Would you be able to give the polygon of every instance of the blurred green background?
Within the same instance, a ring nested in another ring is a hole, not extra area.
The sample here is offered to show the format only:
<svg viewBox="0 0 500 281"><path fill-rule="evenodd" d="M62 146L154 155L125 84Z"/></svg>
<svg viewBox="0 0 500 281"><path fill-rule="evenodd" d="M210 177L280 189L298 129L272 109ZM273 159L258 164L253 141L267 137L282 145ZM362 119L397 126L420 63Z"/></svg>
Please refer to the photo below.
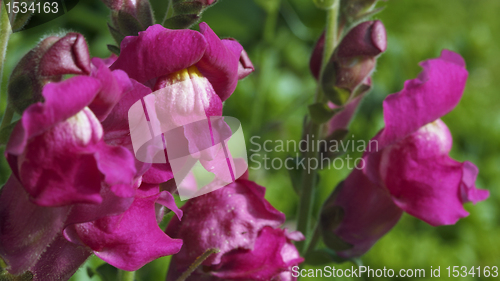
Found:
<svg viewBox="0 0 500 281"><path fill-rule="evenodd" d="M405 214L396 227L376 244L362 259L364 264L376 269L385 267L395 269L425 268L428 280L430 267L441 266L441 276L446 275L446 266L500 266L500 144L500 78L500 39L499 0L391 0L382 3L387 8L376 16L385 24L388 35L388 49L379 59L377 69L373 76L374 89L365 99L357 116L351 126L350 139L367 140L383 127L382 102L387 95L401 90L405 80L415 78L420 71L419 62L439 55L441 49L448 48L461 54L466 60L469 77L463 99L453 112L443 118L455 138L451 156L459 161L470 160L479 167L478 187L490 190L491 195L489 199L476 205L466 204L470 216L459 221L456 225L434 228L417 219ZM249 149L256 148L249 141L252 136L261 136L260 143L266 140L299 140L307 104L311 102L315 89L315 82L307 69L313 44L323 29L325 15L313 5L312 0L220 0L218 4L206 11L202 17L220 37L233 37L239 40L249 54L256 68L253 74L241 82L232 97L225 102L224 115L237 117L241 121ZM114 43L106 27L109 12L99 0L81 0L77 6L64 16L35 28L13 34L10 40L2 83L1 108L5 107L7 78L18 60L46 34L63 31L74 31L85 34L92 56L105 57L110 56L105 45ZM278 209L286 213L291 226L295 221L298 197L294 192L286 169L276 170L250 169L250 178L267 187L266 198ZM347 176L349 169L320 171L320 188L317 194L316 211L338 182ZM139 270L137 280L163 280L168 266L169 256L155 261ZM86 267L94 268L104 262L94 257L74 276L73 280L99 280L98 276L88 277ZM166 1L154 0L153 5L158 20L162 18L166 8ZM5 182L10 172L2 156L0 182ZM268 158L286 158L288 153L267 153ZM304 278L301 280L330 280L333 278ZM336 267L350 268L353 264L345 263ZM461 280L490 279L466 277ZM350 153L351 158L360 154Z"/></svg>

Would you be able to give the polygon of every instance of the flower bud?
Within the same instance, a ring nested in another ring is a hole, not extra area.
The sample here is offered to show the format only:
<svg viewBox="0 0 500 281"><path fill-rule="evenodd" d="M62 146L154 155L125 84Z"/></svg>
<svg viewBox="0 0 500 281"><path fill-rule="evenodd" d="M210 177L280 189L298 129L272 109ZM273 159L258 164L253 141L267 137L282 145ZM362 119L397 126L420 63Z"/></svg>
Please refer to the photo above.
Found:
<svg viewBox="0 0 500 281"><path fill-rule="evenodd" d="M87 46L84 38L81 34L75 33L69 33L63 37L50 36L41 41L37 46L25 55L14 69L9 80L8 89L9 101L18 113L22 113L28 106L43 99L41 93L43 86L48 83L60 81L65 74L81 74L86 75L90 74L90 59Z"/></svg>
<svg viewBox="0 0 500 281"><path fill-rule="evenodd" d="M168 28L175 29L184 29L188 28L197 22L200 18L202 12L207 8L217 2L216 0L173 0L172 4L173 12L172 16L165 21L163 25Z"/></svg>
<svg viewBox="0 0 500 281"><path fill-rule="evenodd" d="M337 56L341 58L348 58L358 56L370 56L372 57L377 56L386 50L387 46L387 37L385 28L381 21L378 20L374 21L369 21L361 23L351 30L343 39L337 49Z"/></svg>
<svg viewBox="0 0 500 281"><path fill-rule="evenodd" d="M385 29L382 23L378 20L364 22L353 28L343 39L335 51L325 69L321 81L325 95L336 105L342 105L354 97L358 87L370 76L375 66L377 56L386 50L387 46ZM318 67L312 68L313 74Z"/></svg>
<svg viewBox="0 0 500 281"><path fill-rule="evenodd" d="M112 24L108 26L111 34L119 46L125 36L137 36L140 31L144 31L150 26L154 24L154 21L151 6L148 0L103 0L107 7L111 9L111 18ZM112 51L119 52L119 47L110 45L107 47Z"/></svg>

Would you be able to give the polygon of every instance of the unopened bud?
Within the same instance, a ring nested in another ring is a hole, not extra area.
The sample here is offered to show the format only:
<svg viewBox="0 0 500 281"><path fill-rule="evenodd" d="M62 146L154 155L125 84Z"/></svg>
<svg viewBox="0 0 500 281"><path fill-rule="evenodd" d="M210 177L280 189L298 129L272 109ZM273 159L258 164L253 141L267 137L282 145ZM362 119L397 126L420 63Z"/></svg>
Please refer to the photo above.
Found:
<svg viewBox="0 0 500 281"><path fill-rule="evenodd" d="M352 29L343 39L335 51L329 62L325 68L321 81L324 93L334 104L342 105L352 98L362 84L371 74L375 67L377 56L386 50L387 46L385 26L379 21L368 21L360 24Z"/></svg>
<svg viewBox="0 0 500 281"><path fill-rule="evenodd" d="M87 75L91 72L90 63L90 58L85 40L81 34L75 33L69 33L62 38L55 36L50 36L41 41L38 45L23 57L14 69L10 77L8 87L9 102L18 113L22 113L30 104L43 100L42 93L42 89L46 83L60 81L65 74Z"/></svg>
<svg viewBox="0 0 500 281"><path fill-rule="evenodd" d="M360 24L353 28L343 39L336 51L336 55L341 58L348 58L358 56L368 56L373 57L378 55L385 51L387 47L387 37L385 28L381 21L378 20L374 21L367 21Z"/></svg>
<svg viewBox="0 0 500 281"><path fill-rule="evenodd" d="M150 26L154 24L154 21L151 6L148 0L102 0L111 11L111 18L112 24L108 26L111 34L119 46L125 36L137 36L138 32L146 30ZM111 46L114 47L119 48L115 46Z"/></svg>
<svg viewBox="0 0 500 281"><path fill-rule="evenodd" d="M163 25L168 28L175 29L183 29L188 28L197 22L198 22L203 11L217 2L217 0L173 0L172 4L173 12L172 16L165 21Z"/></svg>

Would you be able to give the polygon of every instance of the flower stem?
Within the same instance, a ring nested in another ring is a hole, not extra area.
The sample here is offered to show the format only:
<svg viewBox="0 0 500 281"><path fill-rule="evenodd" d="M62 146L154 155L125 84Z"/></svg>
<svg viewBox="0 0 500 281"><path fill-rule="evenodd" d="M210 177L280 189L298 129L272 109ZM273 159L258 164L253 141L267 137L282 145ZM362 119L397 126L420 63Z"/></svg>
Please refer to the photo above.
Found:
<svg viewBox="0 0 500 281"><path fill-rule="evenodd" d="M2 100L1 96L3 72L5 58L9 39L12 32L7 11L4 10L2 1L0 1L0 101Z"/></svg>
<svg viewBox="0 0 500 281"><path fill-rule="evenodd" d="M135 273L135 271L131 271L119 270L118 273L118 280L121 281L134 281Z"/></svg>
<svg viewBox="0 0 500 281"><path fill-rule="evenodd" d="M332 6L331 8L327 10L326 21L325 40L323 56L321 72L323 72L330 58L333 53L335 48L338 43L338 18L339 4L339 0L337 0Z"/></svg>
<svg viewBox="0 0 500 281"><path fill-rule="evenodd" d="M7 104L2 121L0 125L0 131L6 127L11 124L12 119L14 115L14 109L8 104Z"/></svg>
<svg viewBox="0 0 500 281"><path fill-rule="evenodd" d="M307 256L310 252L314 251L316 245L319 240L321 235L320 236L319 222L317 222L315 226L313 231L313 235L308 244L304 253L304 256Z"/></svg>
<svg viewBox="0 0 500 281"><path fill-rule="evenodd" d="M304 169L302 177L302 184L300 200L298 210L298 215L297 230L301 231L306 237L309 237L310 232L310 223L312 215L314 199L314 190L316 186L317 170ZM322 63L321 73L320 77L321 77L325 67L329 60L337 44L338 27L337 26L339 6L339 0L336 0L334 4L327 11L327 16L325 36L325 44ZM306 134L308 134L310 139L315 138L319 140L322 129L322 125L309 120L308 130ZM305 162L310 163L311 159L316 159L318 162L318 153L314 148L314 142L308 143L308 148L305 157L306 158ZM319 84L316 93L314 103L325 102L322 90ZM306 250L306 241L299 241L296 245L300 253L304 253Z"/></svg>
<svg viewBox="0 0 500 281"><path fill-rule="evenodd" d="M203 261L204 261L212 254L220 252L220 250L218 249L208 249L202 255L198 257L190 267L176 280L179 281L185 281L190 275L193 272L200 266Z"/></svg>

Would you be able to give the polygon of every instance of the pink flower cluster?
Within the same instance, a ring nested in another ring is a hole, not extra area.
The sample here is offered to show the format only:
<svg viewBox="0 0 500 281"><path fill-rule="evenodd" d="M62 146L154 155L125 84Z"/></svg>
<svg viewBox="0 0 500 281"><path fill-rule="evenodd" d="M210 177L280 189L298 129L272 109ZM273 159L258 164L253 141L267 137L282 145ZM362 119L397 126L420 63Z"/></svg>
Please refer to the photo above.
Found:
<svg viewBox="0 0 500 281"><path fill-rule="evenodd" d="M131 105L152 92L160 90L164 93L161 106L168 112L173 123L181 125L194 114L222 116L222 104L234 91L238 80L253 72L252 64L239 42L231 39L222 40L203 22L199 32L191 30L170 30L155 24L137 36L125 37L121 44L121 56L107 59L90 58L85 40L80 34L70 33L61 38L53 36L39 43L42 47L28 54L45 74L33 73L35 79L43 76L40 93L30 93L31 103L27 105L12 133L5 151L12 174L0 193L0 256L7 264L9 273L17 275L27 271L33 273L35 280L67 280L92 253L115 267L132 271L159 257L179 253L178 268L171 266L172 275L192 263L197 256L209 248L218 248L222 251L205 263L213 268L206 276L231 280L245 277L266 280L286 274L290 266L302 261L291 241L303 238L300 233L290 233L278 227L284 222L284 215L273 208L264 198L264 188L250 181L241 179L222 190L189 202L181 211L177 206L171 193L159 185L174 178L169 164L147 164L134 159L127 114ZM174 212L177 218L169 227L168 235L157 225L168 210ZM253 259L252 269L242 268L237 259ZM195 143L200 136L192 132L185 132L187 140ZM271 255L271 265L261 259L262 255ZM63 80L64 74L74 74L71 78ZM224 213L222 223L215 219ZM226 211L226 204L232 208Z"/></svg>
<svg viewBox="0 0 500 281"><path fill-rule="evenodd" d="M385 127L371 140L371 146L363 157L365 165L362 169L355 169L337 188L325 204L321 218L325 243L336 249L339 255L348 258L362 255L397 223L404 211L434 226L454 224L461 218L466 217L469 213L462 207L465 203L485 200L489 195L489 191L476 188L475 182L479 169L469 161L459 162L449 157L452 144L451 132L440 118L451 111L461 99L468 74L462 57L452 51L444 50L440 57L422 62L423 72L415 79L407 81L403 90L387 97L383 103Z"/></svg>

